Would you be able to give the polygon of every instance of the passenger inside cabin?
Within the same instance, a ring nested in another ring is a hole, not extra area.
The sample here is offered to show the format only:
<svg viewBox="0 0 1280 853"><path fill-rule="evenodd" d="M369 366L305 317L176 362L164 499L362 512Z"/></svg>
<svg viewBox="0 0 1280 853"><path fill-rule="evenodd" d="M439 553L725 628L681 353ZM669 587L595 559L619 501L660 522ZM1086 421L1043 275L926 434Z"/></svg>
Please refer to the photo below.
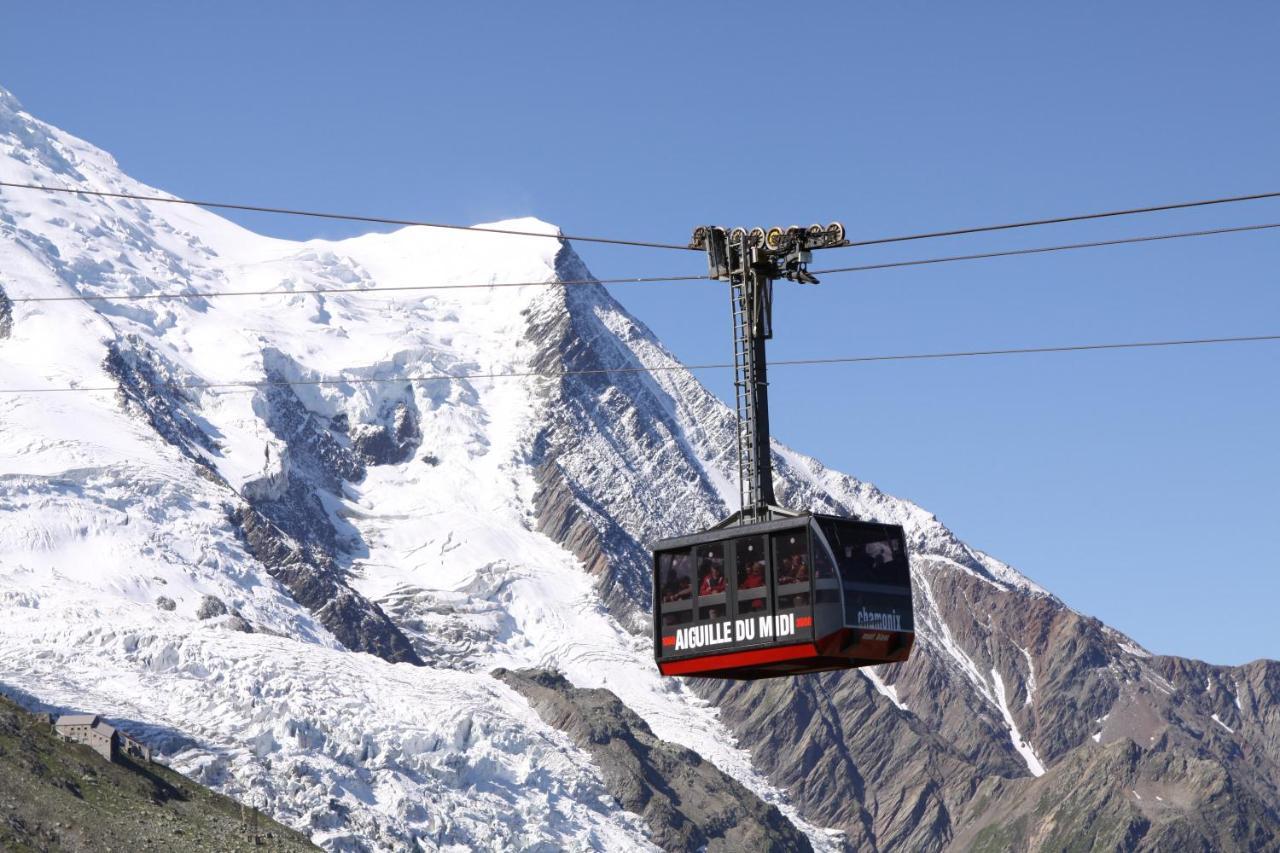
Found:
<svg viewBox="0 0 1280 853"><path fill-rule="evenodd" d="M690 599L692 592L692 584L690 578L683 576L677 576L674 571L669 571L661 592L662 601L669 602Z"/></svg>
<svg viewBox="0 0 1280 853"><path fill-rule="evenodd" d="M679 586L679 580L674 568L669 568L661 588L660 593L662 601L667 602L676 600Z"/></svg>
<svg viewBox="0 0 1280 853"><path fill-rule="evenodd" d="M780 560L778 566L778 584L784 586L795 582L793 564L794 556L787 556Z"/></svg>
<svg viewBox="0 0 1280 853"><path fill-rule="evenodd" d="M780 569L778 583L784 585L807 582L809 578L809 571L805 555L800 553L784 558Z"/></svg>
<svg viewBox="0 0 1280 853"><path fill-rule="evenodd" d="M762 559L748 564L744 575L739 581L739 591L765 587L765 563ZM741 607L748 610L763 610L765 606L765 600L762 596L742 602Z"/></svg>
<svg viewBox="0 0 1280 853"><path fill-rule="evenodd" d="M720 562L709 558L704 558L700 567L700 573L699 596L705 596L724 592L726 588L726 581Z"/></svg>

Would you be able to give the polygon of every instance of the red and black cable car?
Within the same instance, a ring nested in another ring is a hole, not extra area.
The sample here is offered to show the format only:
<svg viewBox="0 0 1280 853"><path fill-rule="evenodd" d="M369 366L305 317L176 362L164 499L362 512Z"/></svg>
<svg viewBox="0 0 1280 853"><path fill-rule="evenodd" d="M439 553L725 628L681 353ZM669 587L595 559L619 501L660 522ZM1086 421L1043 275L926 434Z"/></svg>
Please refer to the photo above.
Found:
<svg viewBox="0 0 1280 853"><path fill-rule="evenodd" d="M662 674L751 679L906 661L913 644L914 630L908 557L902 527L807 513L793 517L726 527L657 543L654 550L655 655Z"/></svg>
<svg viewBox="0 0 1280 853"><path fill-rule="evenodd" d="M913 645L914 629L909 561L901 526L808 513L798 514L775 506L769 433L765 341L771 337L772 282L779 277L810 285L818 282L806 269L811 249L847 246L841 224L826 226L756 229L698 228L690 247L707 250L709 277L730 282L733 319L741 510L711 530L658 542L654 547L653 583L655 659L662 674L754 679L906 661Z"/></svg>

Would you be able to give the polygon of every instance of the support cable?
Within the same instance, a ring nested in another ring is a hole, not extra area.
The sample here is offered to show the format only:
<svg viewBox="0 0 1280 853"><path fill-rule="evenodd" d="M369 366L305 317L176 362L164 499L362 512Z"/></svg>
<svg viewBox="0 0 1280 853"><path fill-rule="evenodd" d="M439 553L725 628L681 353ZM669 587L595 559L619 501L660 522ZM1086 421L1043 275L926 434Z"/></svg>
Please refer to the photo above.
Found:
<svg viewBox="0 0 1280 853"><path fill-rule="evenodd" d="M233 291L180 291L146 294L94 295L70 295L35 297L11 297L11 303L82 301L92 302L203 299L225 297L344 294L375 295L379 293L521 287L605 284L642 284L672 282L712 281L708 275L633 277L605 279L585 279L558 281L482 282L463 284L414 285L379 287L346 287L285 290L276 289ZM816 275L853 273L916 266L1027 255L1235 233L1253 232L1280 228L1280 223L1260 224L1171 233L1010 250L814 270L809 271Z"/></svg>
<svg viewBox="0 0 1280 853"><path fill-rule="evenodd" d="M724 369L734 368L733 362L719 363L681 364L558 371L521 371L455 374L442 373L392 377L344 377L307 380L269 380L216 383L165 383L165 388L198 390L253 389L272 387L411 383L446 380L463 381L505 378L560 378L574 376L588 376ZM772 360L769 366L808 366L920 360L940 360L961 358L1115 350L1280 341L1280 334L1267 335L1070 345L925 353ZM0 395L81 392L116 392L120 386L71 386L36 388L0 388Z"/></svg>
<svg viewBox="0 0 1280 853"><path fill-rule="evenodd" d="M411 220L234 203L83 189L0 181L0 187L92 196L97 197L195 206L203 208L235 210L367 223L447 229L474 232L643 247L685 250L691 250L688 245L599 237L548 233Z"/></svg>
<svg viewBox="0 0 1280 853"><path fill-rule="evenodd" d="M447 290L480 290L488 288L548 287L563 285L622 284L696 281L710 280L704 274L679 276L635 277L607 279L546 280L511 282L482 282L459 284L416 285L373 287L341 287L287 290L274 289L233 291L176 291L147 294L95 295L73 295L38 297L17 297L9 299L12 303L79 301L132 301L200 299L227 297L317 295L341 294L372 295L383 293Z"/></svg>
<svg viewBox="0 0 1280 853"><path fill-rule="evenodd" d="M1082 249L1235 233L1249 232L1280 228L1280 223L1261 224L1210 229L1067 244L932 258L816 270L809 271L815 275L847 273L995 258L1039 254Z"/></svg>
<svg viewBox="0 0 1280 853"><path fill-rule="evenodd" d="M488 228L413 220L288 208L83 189L4 181L0 181L0 187L160 203L181 204L213 209L225 209L367 223L438 228L644 247L686 250L694 250L689 245L576 235L550 234L509 229ZM1268 199L1280 198L1280 191L1230 196L1037 219L852 241L845 247L867 246L1041 226Z"/></svg>
<svg viewBox="0 0 1280 853"><path fill-rule="evenodd" d="M1280 192L1267 192L1131 208L1092 213L1053 217L993 225L979 226L847 242L846 247L855 247L992 232L1053 224L1058 224L1140 214L1276 198L1280 197Z"/></svg>

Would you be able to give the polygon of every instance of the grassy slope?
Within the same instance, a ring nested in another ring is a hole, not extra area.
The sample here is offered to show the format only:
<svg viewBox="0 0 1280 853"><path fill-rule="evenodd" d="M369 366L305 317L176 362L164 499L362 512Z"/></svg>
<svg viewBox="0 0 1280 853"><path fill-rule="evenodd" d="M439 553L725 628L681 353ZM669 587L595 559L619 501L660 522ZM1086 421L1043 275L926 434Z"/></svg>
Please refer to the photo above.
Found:
<svg viewBox="0 0 1280 853"><path fill-rule="evenodd" d="M158 764L110 764L84 746L63 742L54 736L49 725L0 696L0 851L125 851L162 850L211 851L316 850L304 836L260 816L257 847L242 825L239 803L215 793Z"/></svg>

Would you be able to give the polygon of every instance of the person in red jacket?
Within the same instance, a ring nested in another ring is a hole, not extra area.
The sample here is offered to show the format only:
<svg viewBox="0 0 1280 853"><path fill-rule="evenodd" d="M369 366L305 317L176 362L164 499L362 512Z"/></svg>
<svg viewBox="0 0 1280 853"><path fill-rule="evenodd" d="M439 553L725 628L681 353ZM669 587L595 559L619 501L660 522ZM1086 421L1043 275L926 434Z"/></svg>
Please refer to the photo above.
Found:
<svg viewBox="0 0 1280 853"><path fill-rule="evenodd" d="M720 565L716 561L708 560L699 587L699 595L704 596L724 592L726 588L726 580Z"/></svg>

